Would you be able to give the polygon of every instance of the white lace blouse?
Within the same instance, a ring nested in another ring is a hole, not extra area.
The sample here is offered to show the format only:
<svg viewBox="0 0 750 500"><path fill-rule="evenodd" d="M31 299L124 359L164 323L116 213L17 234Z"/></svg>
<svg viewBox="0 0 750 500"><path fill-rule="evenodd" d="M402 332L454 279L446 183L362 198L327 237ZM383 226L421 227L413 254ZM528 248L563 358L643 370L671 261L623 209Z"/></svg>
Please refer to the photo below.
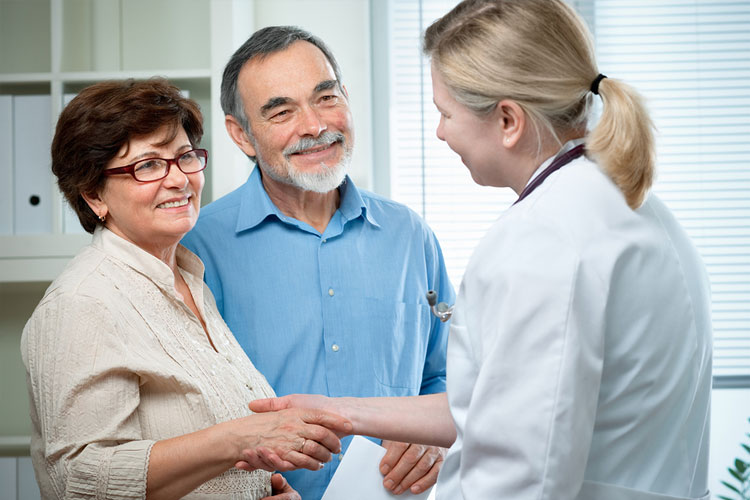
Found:
<svg viewBox="0 0 750 500"><path fill-rule="evenodd" d="M250 414L248 401L273 396L273 391L239 346L217 311L212 294L202 281L203 266L199 258L181 246L177 250L177 262L217 350L212 348L198 318L176 295L172 271L161 261L106 229L97 229L90 245L82 250L51 285L23 331L21 350L27 373L33 429L31 455L42 498L144 498L150 449L155 441L185 434L225 421ZM270 494L270 474L264 471L249 472L232 469L202 485L184 498L197 499L258 499Z"/></svg>

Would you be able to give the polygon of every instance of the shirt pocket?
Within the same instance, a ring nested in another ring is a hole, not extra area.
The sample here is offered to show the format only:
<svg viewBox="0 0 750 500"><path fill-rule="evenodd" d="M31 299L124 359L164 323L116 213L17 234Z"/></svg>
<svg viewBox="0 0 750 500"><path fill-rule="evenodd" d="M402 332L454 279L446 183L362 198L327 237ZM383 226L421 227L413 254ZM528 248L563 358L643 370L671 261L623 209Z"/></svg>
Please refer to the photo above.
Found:
<svg viewBox="0 0 750 500"><path fill-rule="evenodd" d="M382 395L388 396L418 395L421 387L430 334L431 321L429 307L421 304L389 303L378 301L370 304L369 311L378 315L372 318L372 324L381 326L375 329L370 338L370 353L371 365L374 377L385 390Z"/></svg>

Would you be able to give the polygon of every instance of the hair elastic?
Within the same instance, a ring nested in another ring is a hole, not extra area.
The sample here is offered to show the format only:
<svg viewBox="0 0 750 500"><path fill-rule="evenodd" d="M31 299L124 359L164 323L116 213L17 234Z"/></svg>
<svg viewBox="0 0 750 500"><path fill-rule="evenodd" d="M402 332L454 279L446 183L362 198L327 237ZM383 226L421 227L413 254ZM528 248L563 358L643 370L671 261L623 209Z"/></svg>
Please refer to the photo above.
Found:
<svg viewBox="0 0 750 500"><path fill-rule="evenodd" d="M593 81L590 87L590 90L593 94L598 95L599 93L598 89L600 81L608 77L605 75L600 73Z"/></svg>

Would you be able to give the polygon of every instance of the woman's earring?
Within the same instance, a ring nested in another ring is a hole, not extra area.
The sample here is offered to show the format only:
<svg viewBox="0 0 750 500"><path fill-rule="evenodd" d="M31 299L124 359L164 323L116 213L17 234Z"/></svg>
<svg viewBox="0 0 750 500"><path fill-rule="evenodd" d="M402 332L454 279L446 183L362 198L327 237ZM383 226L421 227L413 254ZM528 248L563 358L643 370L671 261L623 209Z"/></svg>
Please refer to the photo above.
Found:
<svg viewBox="0 0 750 500"><path fill-rule="evenodd" d="M106 214L102 215L99 215L98 218L101 223L105 223L106 218Z"/></svg>

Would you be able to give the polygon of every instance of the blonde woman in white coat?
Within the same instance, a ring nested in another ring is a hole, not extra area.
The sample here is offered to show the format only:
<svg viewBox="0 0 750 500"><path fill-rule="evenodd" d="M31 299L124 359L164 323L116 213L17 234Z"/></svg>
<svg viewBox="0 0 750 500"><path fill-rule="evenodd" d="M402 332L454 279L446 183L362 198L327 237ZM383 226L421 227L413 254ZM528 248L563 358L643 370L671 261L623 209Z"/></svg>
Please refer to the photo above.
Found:
<svg viewBox="0 0 750 500"><path fill-rule="evenodd" d="M513 188L520 197L494 224L475 250L462 282L453 317L449 342L447 395L397 399L335 400L298 396L254 403L252 409L277 409L293 406L317 406L337 411L353 420L355 433L451 446L438 480L437 499L651 500L706 499L712 349L709 286L701 258L669 210L649 191L654 175L654 144L650 120L638 94L622 82L599 74L589 33L579 16L561 0L466 0L427 29L423 48L431 59L434 102L442 116L436 134L457 153L478 184ZM589 131L590 108L597 94L604 104L598 124Z"/></svg>

